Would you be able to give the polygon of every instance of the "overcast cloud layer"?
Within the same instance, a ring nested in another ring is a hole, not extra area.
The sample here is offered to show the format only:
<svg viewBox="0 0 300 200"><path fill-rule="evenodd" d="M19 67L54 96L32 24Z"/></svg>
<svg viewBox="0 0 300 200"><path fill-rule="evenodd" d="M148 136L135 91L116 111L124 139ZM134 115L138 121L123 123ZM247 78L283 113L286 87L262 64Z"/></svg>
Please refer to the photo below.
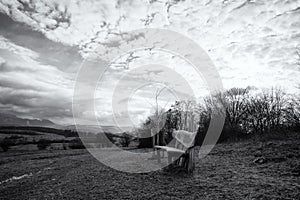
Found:
<svg viewBox="0 0 300 200"><path fill-rule="evenodd" d="M58 123L72 123L72 115L71 106L74 81L81 62L85 58L99 45L105 47L107 39L123 32L141 28L164 28L179 32L193 39L208 53L219 71L225 87L242 87L251 86L262 87L281 86L290 92L297 92L296 87L299 83L300 68L297 64L297 55L296 50L300 45L300 0L294 0L226 0L222 1L216 0L183 1L177 0L153 0L149 1L141 0L116 1L110 0L67 1L57 0L31 0L26 1L2 0L0 4L0 55L0 111L16 114L23 117L46 118L53 120ZM110 90L105 87L98 97L99 103L103 109L99 116L103 120L109 117L110 95L106 96ZM107 86L119 78L118 74L111 73L107 75ZM138 121L146 113L136 108ZM178 65L179 61L167 59L173 65Z"/></svg>

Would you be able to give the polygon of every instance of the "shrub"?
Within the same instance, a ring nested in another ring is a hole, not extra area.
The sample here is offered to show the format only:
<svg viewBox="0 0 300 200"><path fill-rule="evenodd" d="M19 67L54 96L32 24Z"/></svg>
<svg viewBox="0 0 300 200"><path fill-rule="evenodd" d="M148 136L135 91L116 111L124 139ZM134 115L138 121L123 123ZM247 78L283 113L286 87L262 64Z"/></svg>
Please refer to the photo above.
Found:
<svg viewBox="0 0 300 200"><path fill-rule="evenodd" d="M63 145L63 150L67 150L68 148L64 142Z"/></svg>
<svg viewBox="0 0 300 200"><path fill-rule="evenodd" d="M69 148L72 149L85 149L85 147L81 140L78 138L75 139L71 141L73 142L69 143Z"/></svg>
<svg viewBox="0 0 300 200"><path fill-rule="evenodd" d="M44 139L40 139L38 142L37 146L39 150L44 150L51 145L51 141L49 140Z"/></svg>
<svg viewBox="0 0 300 200"><path fill-rule="evenodd" d="M4 152L7 152L9 149L10 145L8 143L4 142L4 141L3 139L0 143L0 147L2 148Z"/></svg>
<svg viewBox="0 0 300 200"><path fill-rule="evenodd" d="M138 138L139 143L138 148L152 148L153 146L153 137L151 137L151 133L150 129L145 128L143 129L139 129L138 132L139 140Z"/></svg>
<svg viewBox="0 0 300 200"><path fill-rule="evenodd" d="M125 132L126 133L123 133L121 138L120 139L120 143L122 146L123 147L128 147L130 143L133 139L133 137Z"/></svg>
<svg viewBox="0 0 300 200"><path fill-rule="evenodd" d="M10 146L13 146L17 144L16 139L15 140L12 136L10 137L6 137L1 141L0 142L0 147L4 150L2 151L7 152L9 150Z"/></svg>

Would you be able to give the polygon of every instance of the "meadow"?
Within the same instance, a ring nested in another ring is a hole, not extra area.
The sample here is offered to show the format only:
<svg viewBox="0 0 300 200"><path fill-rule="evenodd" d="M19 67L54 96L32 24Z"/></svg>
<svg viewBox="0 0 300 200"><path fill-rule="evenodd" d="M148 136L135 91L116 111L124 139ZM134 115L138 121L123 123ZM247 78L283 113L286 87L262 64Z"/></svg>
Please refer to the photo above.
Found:
<svg viewBox="0 0 300 200"><path fill-rule="evenodd" d="M284 140L275 140L261 141L255 140L239 142L229 142L216 145L212 152L202 160L196 158L196 168L193 174L180 173L176 174L162 170L140 174L133 174L117 171L102 164L84 149L25 151L12 150L0 154L0 199L300 199L300 138L288 138Z"/></svg>

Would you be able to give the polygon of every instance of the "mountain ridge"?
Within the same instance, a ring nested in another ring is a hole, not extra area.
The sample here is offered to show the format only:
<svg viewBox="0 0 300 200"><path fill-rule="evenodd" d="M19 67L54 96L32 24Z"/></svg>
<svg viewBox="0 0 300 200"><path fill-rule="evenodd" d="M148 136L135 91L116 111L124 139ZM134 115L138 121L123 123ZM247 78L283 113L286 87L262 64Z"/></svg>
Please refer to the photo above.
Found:
<svg viewBox="0 0 300 200"><path fill-rule="evenodd" d="M133 130L133 128L131 127L119 127L111 125L102 126L94 125L60 125L56 124L50 120L46 119L33 119L21 118L15 115L6 113L0 113L0 126L32 126L43 127L47 127L65 130L69 130L82 132L86 132L97 133L104 132L116 134L120 134L124 132L129 132Z"/></svg>
<svg viewBox="0 0 300 200"><path fill-rule="evenodd" d="M35 119L21 118L16 116L16 115L5 113L0 113L0 125L3 126L40 126L44 126L49 127L55 126L55 123L47 119Z"/></svg>

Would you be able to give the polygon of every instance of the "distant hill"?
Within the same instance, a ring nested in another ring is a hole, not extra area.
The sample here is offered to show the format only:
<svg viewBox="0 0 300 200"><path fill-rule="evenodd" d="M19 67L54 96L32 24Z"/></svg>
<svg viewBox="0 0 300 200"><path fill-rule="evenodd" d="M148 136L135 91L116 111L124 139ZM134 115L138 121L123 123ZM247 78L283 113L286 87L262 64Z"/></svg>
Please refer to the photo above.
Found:
<svg viewBox="0 0 300 200"><path fill-rule="evenodd" d="M77 131L82 132L98 133L103 132L115 134L120 134L124 132L129 132L133 130L133 128L131 127L119 127L121 128L114 126L101 126L101 130L98 125L77 125ZM75 131L76 130L76 126L74 125L68 125L70 126L66 126L65 129L71 130Z"/></svg>
<svg viewBox="0 0 300 200"><path fill-rule="evenodd" d="M15 115L12 114L0 113L0 126L32 126L49 127L54 127L55 125L52 121L44 119L41 120L37 119L32 119L20 118Z"/></svg>
<svg viewBox="0 0 300 200"><path fill-rule="evenodd" d="M46 127L58 129L63 130L77 131L81 132L98 133L103 132L115 134L121 134L124 132L128 132L132 131L132 127L119 127L121 128L114 126L101 126L101 130L98 125L77 125L77 130L75 125L69 125L65 126L56 124L49 120L45 119L39 120L41 119L29 119L17 117L17 116L12 114L0 113L0 126L5 126L26 127Z"/></svg>
<svg viewBox="0 0 300 200"><path fill-rule="evenodd" d="M46 135L53 134L58 135L66 137L78 137L78 136L77 132L69 130L58 129L49 127L30 126L11 126L5 125L7 126L0 126L0 134L20 135L27 135L31 136L40 135L48 134Z"/></svg>

